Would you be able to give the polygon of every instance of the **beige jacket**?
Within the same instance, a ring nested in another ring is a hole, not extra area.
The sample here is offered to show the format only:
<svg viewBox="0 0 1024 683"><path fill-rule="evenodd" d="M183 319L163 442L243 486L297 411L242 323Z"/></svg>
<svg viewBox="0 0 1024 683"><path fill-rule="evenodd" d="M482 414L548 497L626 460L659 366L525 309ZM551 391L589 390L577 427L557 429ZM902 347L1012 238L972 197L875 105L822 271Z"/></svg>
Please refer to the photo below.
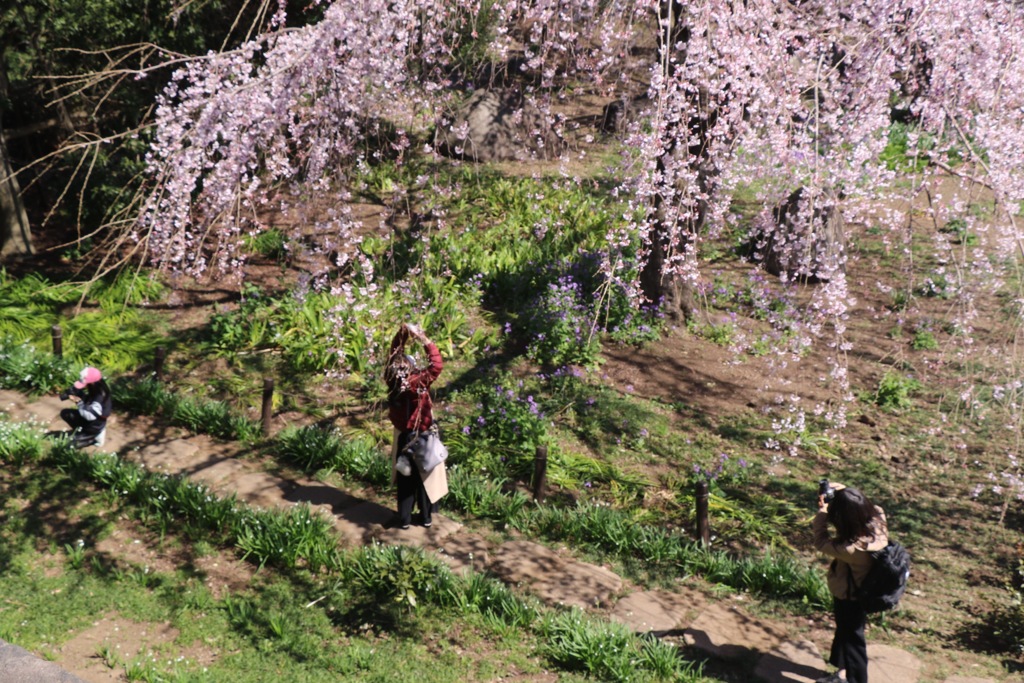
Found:
<svg viewBox="0 0 1024 683"><path fill-rule="evenodd" d="M444 461L432 470L429 474L425 475L417 469L424 484L424 488L431 503L435 503L442 498L448 493L448 487L446 471ZM394 466L398 453L398 445L399 437L401 433L399 429L394 429L393 439L391 453L391 461L392 465L391 480L392 485L394 485L396 476Z"/></svg>
<svg viewBox="0 0 1024 683"><path fill-rule="evenodd" d="M854 583L861 584L871 567L872 561L870 553L884 548L888 544L887 525L884 511L876 506L880 514L873 524L872 534L861 537L848 544L841 544L829 536L827 513L819 510L813 521L814 544L817 550L833 559L827 575L827 584L833 596L839 599L850 599L849 590L849 579L851 571Z"/></svg>

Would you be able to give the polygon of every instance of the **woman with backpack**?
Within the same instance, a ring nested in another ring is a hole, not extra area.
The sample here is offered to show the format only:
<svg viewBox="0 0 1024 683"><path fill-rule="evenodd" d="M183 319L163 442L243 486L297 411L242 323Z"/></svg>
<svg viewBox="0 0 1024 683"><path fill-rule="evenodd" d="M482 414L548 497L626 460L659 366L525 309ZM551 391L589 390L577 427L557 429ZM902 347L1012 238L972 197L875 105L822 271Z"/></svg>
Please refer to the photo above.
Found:
<svg viewBox="0 0 1024 683"><path fill-rule="evenodd" d="M394 525L407 530L412 522L413 507L419 507L422 526L429 528L432 524L432 513L437 511L437 501L448 492L446 473L443 462L426 473L420 471L412 457L405 454L406 447L419 432L427 430L433 425L432 403L429 388L438 377L443 367L441 355L436 345L415 325L403 324L393 339L383 377L388 388L389 418L395 430L395 438L392 450L393 480L397 485L397 513ZM423 345L428 357L426 368L418 368L412 356L405 353L405 345L411 339L415 339Z"/></svg>
<svg viewBox="0 0 1024 683"><path fill-rule="evenodd" d="M831 483L827 488L830 495L818 494L818 511L813 520L813 536L816 549L832 559L827 576L828 587L834 598L834 614L836 625L829 661L838 671L817 680L817 683L868 683L868 667L865 631L867 612L855 594L855 586L862 584L873 563L872 552L884 549L888 543L888 531L884 511L858 490ZM835 528L835 536L830 536L828 526Z"/></svg>
<svg viewBox="0 0 1024 683"><path fill-rule="evenodd" d="M73 429L72 436L74 445L79 448L94 445L103 445L107 421L112 411L112 398L110 390L100 371L94 367L86 367L80 373L79 381L75 382L71 388L61 394L62 400L72 399L78 403L77 408L62 409L59 416Z"/></svg>

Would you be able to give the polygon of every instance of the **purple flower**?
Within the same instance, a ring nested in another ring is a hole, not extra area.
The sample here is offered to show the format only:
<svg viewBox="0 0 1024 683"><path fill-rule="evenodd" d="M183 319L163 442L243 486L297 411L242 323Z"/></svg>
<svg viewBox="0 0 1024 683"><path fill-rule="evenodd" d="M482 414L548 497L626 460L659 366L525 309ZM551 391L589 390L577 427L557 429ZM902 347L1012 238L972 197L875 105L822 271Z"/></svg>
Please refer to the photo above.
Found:
<svg viewBox="0 0 1024 683"><path fill-rule="evenodd" d="M470 426L466 425L462 430L463 434L470 434L471 429Z"/></svg>

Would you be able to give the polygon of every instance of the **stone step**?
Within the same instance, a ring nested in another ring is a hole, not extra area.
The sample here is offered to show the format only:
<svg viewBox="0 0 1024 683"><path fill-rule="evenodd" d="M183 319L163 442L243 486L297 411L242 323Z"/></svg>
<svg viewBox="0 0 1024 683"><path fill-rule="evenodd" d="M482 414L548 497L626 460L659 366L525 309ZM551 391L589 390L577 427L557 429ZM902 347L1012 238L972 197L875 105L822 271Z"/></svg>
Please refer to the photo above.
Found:
<svg viewBox="0 0 1024 683"><path fill-rule="evenodd" d="M57 664L45 660L19 647L0 640L0 683L87 683L80 678L64 670Z"/></svg>

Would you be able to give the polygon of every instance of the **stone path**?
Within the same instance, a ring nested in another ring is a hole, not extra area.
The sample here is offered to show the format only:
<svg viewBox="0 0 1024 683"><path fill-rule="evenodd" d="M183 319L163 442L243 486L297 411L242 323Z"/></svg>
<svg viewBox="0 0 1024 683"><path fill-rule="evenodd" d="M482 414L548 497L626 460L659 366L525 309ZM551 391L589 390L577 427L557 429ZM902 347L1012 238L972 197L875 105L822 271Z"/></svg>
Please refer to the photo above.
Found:
<svg viewBox="0 0 1024 683"><path fill-rule="evenodd" d="M233 457L237 449L202 435L184 435L180 430L155 428L148 420L114 417L102 450L116 452L155 471L184 475L222 494L233 494L250 505L271 508L306 503L332 520L342 543L352 546L374 541L423 547L436 552L456 570L470 569L487 572L534 595L547 604L576 606L598 612L637 631L687 644L726 664L731 660L754 662L755 677L765 683L808 683L825 674L824 658L817 645L807 640L792 640L765 621L760 621L729 600L713 602L699 592L685 589L644 591L630 585L607 568L583 562L539 544L520 539L496 544L477 534L465 532L458 522L437 514L432 528L384 529L393 510L307 478L288 479L257 469L253 463ZM916 683L921 676L921 662L910 652L874 642L869 645L869 675L872 683ZM30 401L18 392L0 391L0 410L15 420L34 420L50 431L66 427L57 417L63 405L55 396ZM0 681L79 681L58 669L49 677L9 679L8 664L23 663L24 656L0 640ZM990 680L954 676L943 683L994 683Z"/></svg>

